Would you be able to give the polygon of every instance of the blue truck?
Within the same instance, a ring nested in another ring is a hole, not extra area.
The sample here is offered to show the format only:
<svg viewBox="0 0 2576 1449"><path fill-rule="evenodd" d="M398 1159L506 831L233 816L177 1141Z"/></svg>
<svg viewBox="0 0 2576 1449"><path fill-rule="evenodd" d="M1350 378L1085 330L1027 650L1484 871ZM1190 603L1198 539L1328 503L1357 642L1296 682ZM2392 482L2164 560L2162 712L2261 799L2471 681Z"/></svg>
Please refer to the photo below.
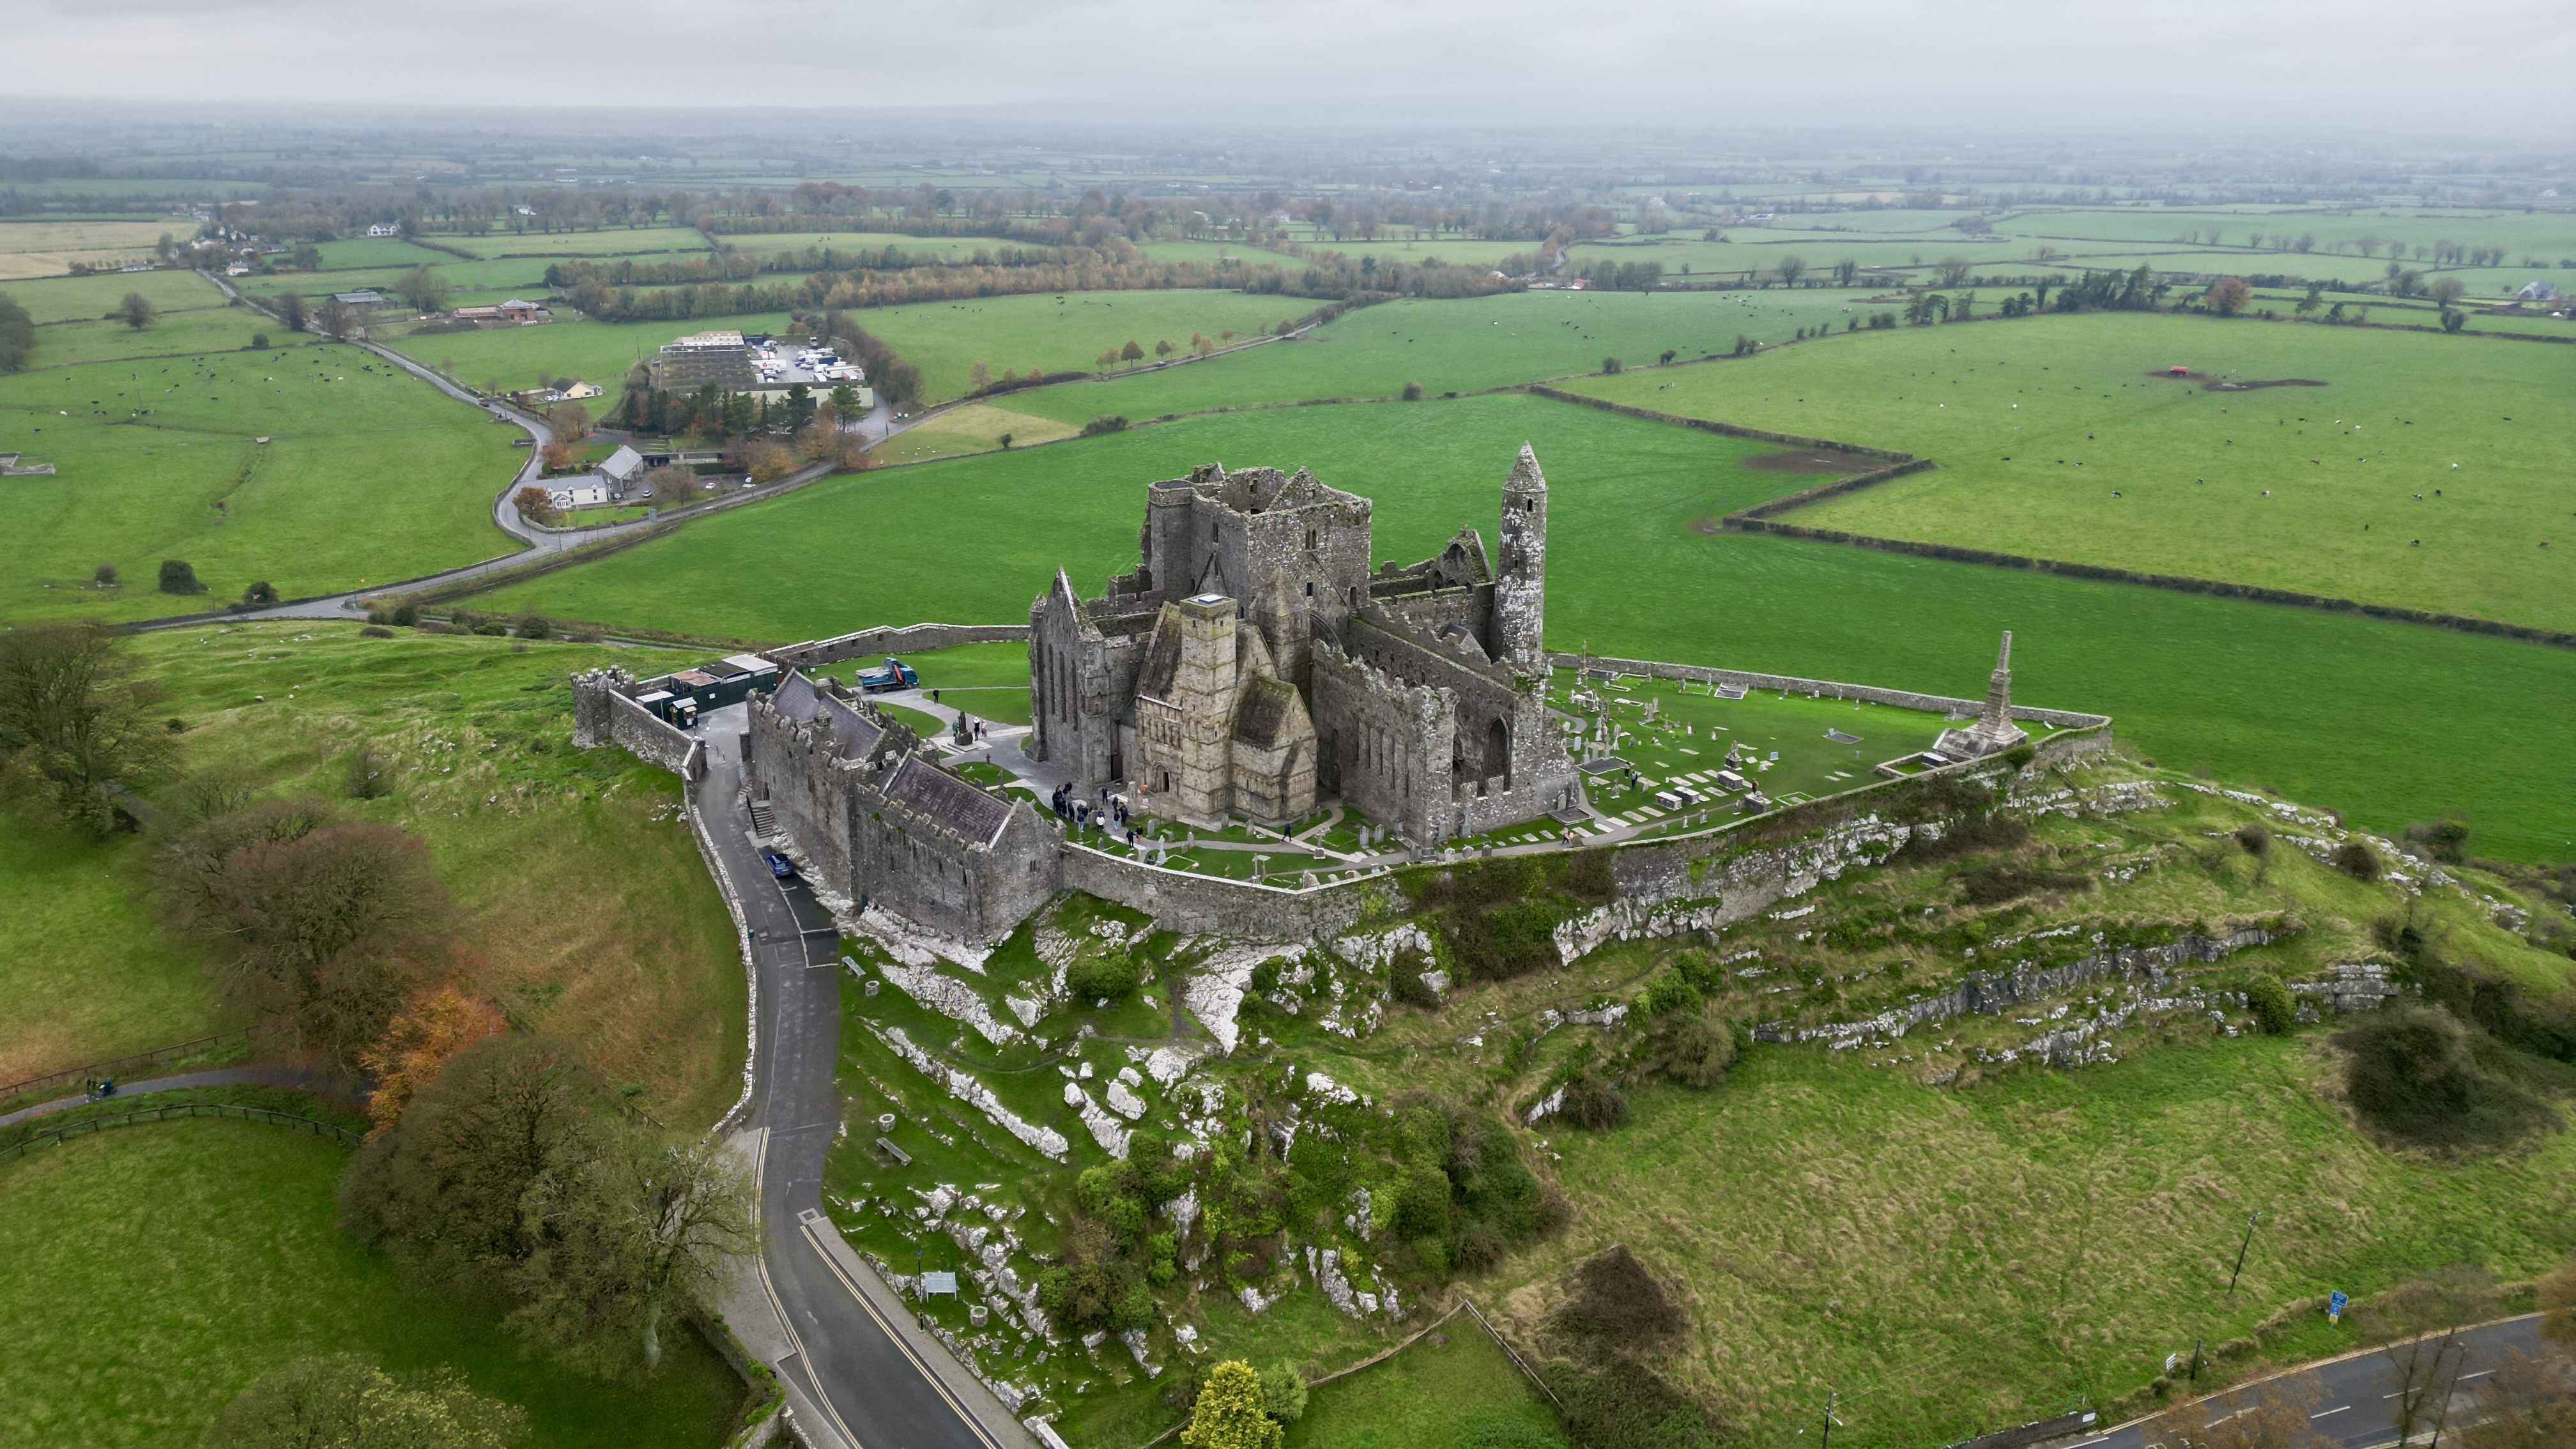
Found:
<svg viewBox="0 0 2576 1449"><path fill-rule="evenodd" d="M886 692L916 687L919 683L919 677L913 669L894 656L887 656L881 666L861 669L857 675L857 682L864 693Z"/></svg>

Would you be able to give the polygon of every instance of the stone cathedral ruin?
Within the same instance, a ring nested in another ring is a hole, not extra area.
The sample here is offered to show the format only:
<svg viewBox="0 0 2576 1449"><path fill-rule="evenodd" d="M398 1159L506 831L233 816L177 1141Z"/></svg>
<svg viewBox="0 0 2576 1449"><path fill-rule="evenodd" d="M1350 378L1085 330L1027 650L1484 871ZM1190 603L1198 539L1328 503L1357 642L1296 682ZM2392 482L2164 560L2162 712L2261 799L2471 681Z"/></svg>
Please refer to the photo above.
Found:
<svg viewBox="0 0 2576 1449"><path fill-rule="evenodd" d="M1137 565L1085 598L1060 568L1020 624L869 629L638 681L618 670L575 678L575 742L621 745L696 782L730 767L760 843L788 854L823 899L958 942L997 942L1060 891L1081 890L1146 911L1172 929L1300 939L1349 927L1383 870L1555 816L1517 842L1596 840L1622 848L1622 896L1706 893L1697 869L1657 874L1660 855L1717 849L1709 811L1652 841L1636 837L1655 810L1596 816L1584 778L1621 761L1575 762L1547 696L1551 667L1576 667L1582 688L1624 678L1687 681L1729 700L1758 689L1942 711L1955 722L1933 749L1876 767L1895 779L2013 752L2030 720L2052 731L2042 753L2063 757L2105 741L2107 718L2011 705L2008 633L1983 702L1708 667L1547 655L1543 646L1548 487L1533 449L1524 444L1501 486L1495 549L1470 525L1420 563L1373 565L1372 502L1294 470L1208 466L1148 487ZM960 728L955 750L979 758L963 771L876 699L830 676L828 666L885 649L1025 640L1032 724L976 745ZM1296 886L1177 869L1120 836L1141 818L1161 842L1170 830L1281 834L1338 801L1380 843L1317 857ZM1780 808L1740 780L1739 820ZM1691 776L1685 769L1667 795L1705 802ZM683 727L740 705L740 725ZM1123 812L1074 808L1118 797Z"/></svg>
<svg viewBox="0 0 2576 1449"><path fill-rule="evenodd" d="M1276 826L1310 813L1319 794L1338 797L1423 847L1580 807L1573 763L1546 717L1543 629L1547 486L1534 453L1525 443L1502 489L1497 554L1468 526L1431 559L1370 570L1372 503L1295 471L1202 467L1185 479L1151 485L1136 571L1111 578L1104 596L1082 600L1061 570L1029 611L1033 729L1027 757L1068 767L1078 787L1128 781L1151 811L1210 827L1236 815Z"/></svg>

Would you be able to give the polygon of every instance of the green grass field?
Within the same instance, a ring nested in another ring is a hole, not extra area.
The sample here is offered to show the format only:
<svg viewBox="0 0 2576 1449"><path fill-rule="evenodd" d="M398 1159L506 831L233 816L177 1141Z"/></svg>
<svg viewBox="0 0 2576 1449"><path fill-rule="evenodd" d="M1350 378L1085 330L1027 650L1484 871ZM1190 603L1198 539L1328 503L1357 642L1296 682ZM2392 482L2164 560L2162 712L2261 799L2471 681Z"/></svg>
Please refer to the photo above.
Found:
<svg viewBox="0 0 2576 1449"><path fill-rule="evenodd" d="M870 456L881 463L906 463L1000 449L1003 435L1011 437L1013 447L1061 440L1077 433L1075 425L1057 419L1015 411L1006 405L977 403L953 408L926 419L871 450Z"/></svg>
<svg viewBox="0 0 2576 1449"><path fill-rule="evenodd" d="M164 310L150 326L139 330L120 322L101 319L64 321L41 326L37 334L37 349L30 362L40 367L64 367L78 364L204 353L249 350L255 334L267 336L272 347L284 348L306 340L248 308L227 307L211 289L204 289L200 305Z"/></svg>
<svg viewBox="0 0 2576 1449"><path fill-rule="evenodd" d="M1584 381L1581 391L1663 411L1915 452L1941 467L1799 511L1792 522L2306 592L2567 630L2576 629L2576 441L2546 421L2576 375L2576 353L2552 346L2356 329L2112 313L1842 335L1745 361ZM2312 379L2327 385L2211 393L2202 382L2151 375L2174 364L2233 380Z"/></svg>
<svg viewBox="0 0 2576 1449"><path fill-rule="evenodd" d="M1325 481L1375 499L1378 557L1407 561L1432 554L1461 522L1492 529L1501 478L1519 442L1532 439L1554 485L1550 645L1969 695L1980 691L2000 629L2015 629L2018 700L2114 714L2123 739L2172 767L2202 767L2347 810L2382 831L2456 807L2469 813L2486 852L2576 859L2576 765L2554 743L2576 698L2576 652L2341 615L1725 532L1716 518L1809 480L1741 466L1754 445L1516 395L1448 402L1271 410L1198 418L1098 439L836 478L761 508L731 512L596 563L496 592L484 607L762 641L817 638L877 623L1015 621L1059 564L1086 590L1132 566L1144 484L1201 463L1311 465ZM2476 750L2428 749L2427 740L2474 738ZM847 566L864 546L872 566Z"/></svg>
<svg viewBox="0 0 2576 1449"><path fill-rule="evenodd" d="M489 520L490 502L520 463L508 430L351 346L310 342L292 348L39 368L0 380L0 445L58 467L56 476L5 480L19 542L10 570L0 571L0 616L22 618L75 614L126 620L218 608L262 578L291 598L415 576L507 552L513 545ZM210 592L174 597L154 590L159 563L174 558L189 561ZM168 324L175 337L207 337L191 320L239 315L185 313ZM115 564L122 582L103 591L91 583L97 564ZM157 330L95 339L150 347Z"/></svg>
<svg viewBox="0 0 2576 1449"><path fill-rule="evenodd" d="M0 1164L0 1250L12 1267L0 1285L0 1326L11 1347L0 1359L0 1440L124 1449L193 1449L231 1395L261 1373L301 1354L363 1351L398 1373L453 1367L478 1391L525 1407L538 1443L566 1446L716 1446L733 1426L744 1394L739 1379L692 1334L671 1337L663 1372L648 1385L629 1386L578 1376L531 1355L485 1320L409 1293L336 1226L333 1194L349 1149L267 1124L191 1119L115 1129Z"/></svg>
<svg viewBox="0 0 2576 1449"><path fill-rule="evenodd" d="M1609 355L1633 367L1652 363L1668 348L1685 357L1730 350L1739 333L1767 343L1786 340L1801 326L1839 325L1861 296L1821 290L1659 294L1542 291L1454 301L1401 301L1360 309L1298 341L1273 343L1225 357L1130 378L1066 384L1012 395L1009 407L1077 423L1112 412L1136 419L1221 407L1315 399L1393 397L1413 381L1433 396L1598 370Z"/></svg>
<svg viewBox="0 0 2576 1449"><path fill-rule="evenodd" d="M760 314L688 321L605 323L569 315L546 325L379 338L383 344L443 371L469 387L520 390L563 376L592 381L610 390L607 396L592 401L594 416L604 416L622 395L626 370L667 342L707 327L750 332L782 329L788 320L784 314Z"/></svg>
<svg viewBox="0 0 2576 1449"><path fill-rule="evenodd" d="M224 305L223 295L195 273L164 270L145 273L78 277L66 276L0 282L0 291L25 306L36 324L105 318L128 293L139 293L164 312ZM41 333L35 365L43 364Z"/></svg>
<svg viewBox="0 0 2576 1449"><path fill-rule="evenodd" d="M0 822L0 918L22 943L0 971L0 1084L193 1039L249 1022L214 1000L188 952L149 924L155 910L146 897L150 847L132 834L99 841L83 832L69 832L33 811L11 810Z"/></svg>
<svg viewBox="0 0 2576 1449"><path fill-rule="evenodd" d="M450 253L431 249L400 238L359 238L319 243L323 271L336 272L372 268L398 268L406 270L421 265L436 266L458 260Z"/></svg>
<svg viewBox="0 0 2576 1449"><path fill-rule="evenodd" d="M1313 308L1301 299L1218 291L1124 291L1013 296L868 309L853 316L922 371L922 401L933 402L963 395L970 387L969 370L976 360L988 361L992 372L1093 370L1098 353L1135 340L1150 359L1157 341L1166 340L1185 353L1194 330L1214 339L1226 328L1248 336Z"/></svg>
<svg viewBox="0 0 2576 1449"><path fill-rule="evenodd" d="M2322 1097L2327 1072L2314 1038L2254 1038L2164 1047L2080 1072L2022 1071L1968 1092L1930 1091L1824 1051L1761 1050L1714 1099L1658 1088L1633 1097L1631 1125L1614 1133L1548 1133L1578 1227L1502 1271L1497 1298L1617 1242L1678 1282L1702 1349L1677 1366L1683 1379L1724 1398L1757 1445L1787 1445L1824 1384L1844 1387L1852 1443L1890 1448L1944 1443L2027 1420L2087 1393L2096 1405L2154 1376L2164 1353L2238 1337L2284 1302L2341 1288L2358 1296L2452 1265L2509 1277L2546 1271L2576 1247L2576 1137L2554 1132L2530 1154L2443 1165L2388 1152L2358 1135ZM2245 1213L2265 1212L2232 1306L2223 1291ZM2308 1350L2321 1356L2358 1346L2320 1323Z"/></svg>
<svg viewBox="0 0 2576 1449"><path fill-rule="evenodd" d="M187 237L195 228L188 222L162 218L139 220L106 219L82 220L49 217L41 220L17 219L0 222L0 278L44 277L67 273L73 262L113 266L128 260L148 258L159 238L167 233Z"/></svg>
<svg viewBox="0 0 2576 1449"><path fill-rule="evenodd" d="M729 918L676 814L677 782L617 751L571 751L568 672L609 662L659 669L630 650L400 632L393 639L366 640L350 625L292 623L167 631L142 636L135 646L169 716L183 720L181 768L231 771L269 793L313 795L420 834L460 908L471 982L524 1024L582 1042L591 1062L615 1083L640 1085L649 1111L674 1126L695 1127L718 1118L738 1093L747 990ZM195 948L166 934L150 896L150 841L65 834L13 810L0 837L0 923L27 946L0 963L0 1082L177 1042L238 1022L213 999ZM397 781L392 795L366 804L344 799L347 755L364 738Z"/></svg>
<svg viewBox="0 0 2576 1449"><path fill-rule="evenodd" d="M499 233L470 236L437 236L432 239L489 260L514 256L634 256L707 251L706 239L692 227L644 227L578 231Z"/></svg>
<svg viewBox="0 0 2576 1449"><path fill-rule="evenodd" d="M1466 1426L1487 1419L1516 1419L1550 1439L1563 1440L1555 1414L1485 1330L1464 1314L1385 1361L1312 1390L1305 1415L1289 1429L1286 1442L1293 1449L1453 1449Z"/></svg>
<svg viewBox="0 0 2576 1449"><path fill-rule="evenodd" d="M941 690L940 702L992 723L1025 725L1031 722L1028 651L1017 642L967 645L899 656L918 673L923 690ZM825 671L853 685L856 670L880 663L880 656L867 656Z"/></svg>

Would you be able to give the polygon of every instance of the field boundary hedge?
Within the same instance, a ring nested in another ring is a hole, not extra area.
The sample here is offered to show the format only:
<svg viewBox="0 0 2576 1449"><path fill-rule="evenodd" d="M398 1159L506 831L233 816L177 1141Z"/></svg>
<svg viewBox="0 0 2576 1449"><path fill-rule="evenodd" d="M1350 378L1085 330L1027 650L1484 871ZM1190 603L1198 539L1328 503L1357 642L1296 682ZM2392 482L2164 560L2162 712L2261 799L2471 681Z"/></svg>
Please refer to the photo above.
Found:
<svg viewBox="0 0 2576 1449"><path fill-rule="evenodd" d="M1731 529L1998 567L2023 569L2085 579L2127 583L2173 591L2302 607L2325 612L2347 613L2576 649L2576 632L2557 631L2499 621L2192 576L2158 574L2112 566L2034 557L1956 545L1884 537L1775 521L1753 508L1725 516L1721 525Z"/></svg>
<svg viewBox="0 0 2576 1449"><path fill-rule="evenodd" d="M1877 448L1816 437L1763 430L1714 420L1667 413L1555 388L1542 383L1530 383L1523 388L1533 395L1594 408L1619 416L1793 447L1813 447L1882 460L1890 464L1931 463L1907 452Z"/></svg>
<svg viewBox="0 0 2576 1449"><path fill-rule="evenodd" d="M1591 407L1624 417L1786 445L1815 447L1890 460L1890 465L1760 502L1726 515L1719 522L1727 529L2081 578L2365 616L2575 649L2576 633L2494 620L2186 575L2172 575L1926 541L1900 539L1777 521L1778 515L1938 466L1934 460L1899 452L1659 412L1532 383L1524 389L1531 394Z"/></svg>

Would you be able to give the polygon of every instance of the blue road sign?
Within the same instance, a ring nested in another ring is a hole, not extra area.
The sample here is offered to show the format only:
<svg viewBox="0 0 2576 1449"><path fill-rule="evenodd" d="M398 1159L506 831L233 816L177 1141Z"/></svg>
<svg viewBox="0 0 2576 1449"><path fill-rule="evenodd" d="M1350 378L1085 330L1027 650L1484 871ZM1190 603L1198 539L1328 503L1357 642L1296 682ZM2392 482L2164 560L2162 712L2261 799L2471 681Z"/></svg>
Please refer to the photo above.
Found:
<svg viewBox="0 0 2576 1449"><path fill-rule="evenodd" d="M2348 1295L2341 1290L2335 1290L2330 1293L2329 1304L2330 1321L2337 1321L2349 1302Z"/></svg>

